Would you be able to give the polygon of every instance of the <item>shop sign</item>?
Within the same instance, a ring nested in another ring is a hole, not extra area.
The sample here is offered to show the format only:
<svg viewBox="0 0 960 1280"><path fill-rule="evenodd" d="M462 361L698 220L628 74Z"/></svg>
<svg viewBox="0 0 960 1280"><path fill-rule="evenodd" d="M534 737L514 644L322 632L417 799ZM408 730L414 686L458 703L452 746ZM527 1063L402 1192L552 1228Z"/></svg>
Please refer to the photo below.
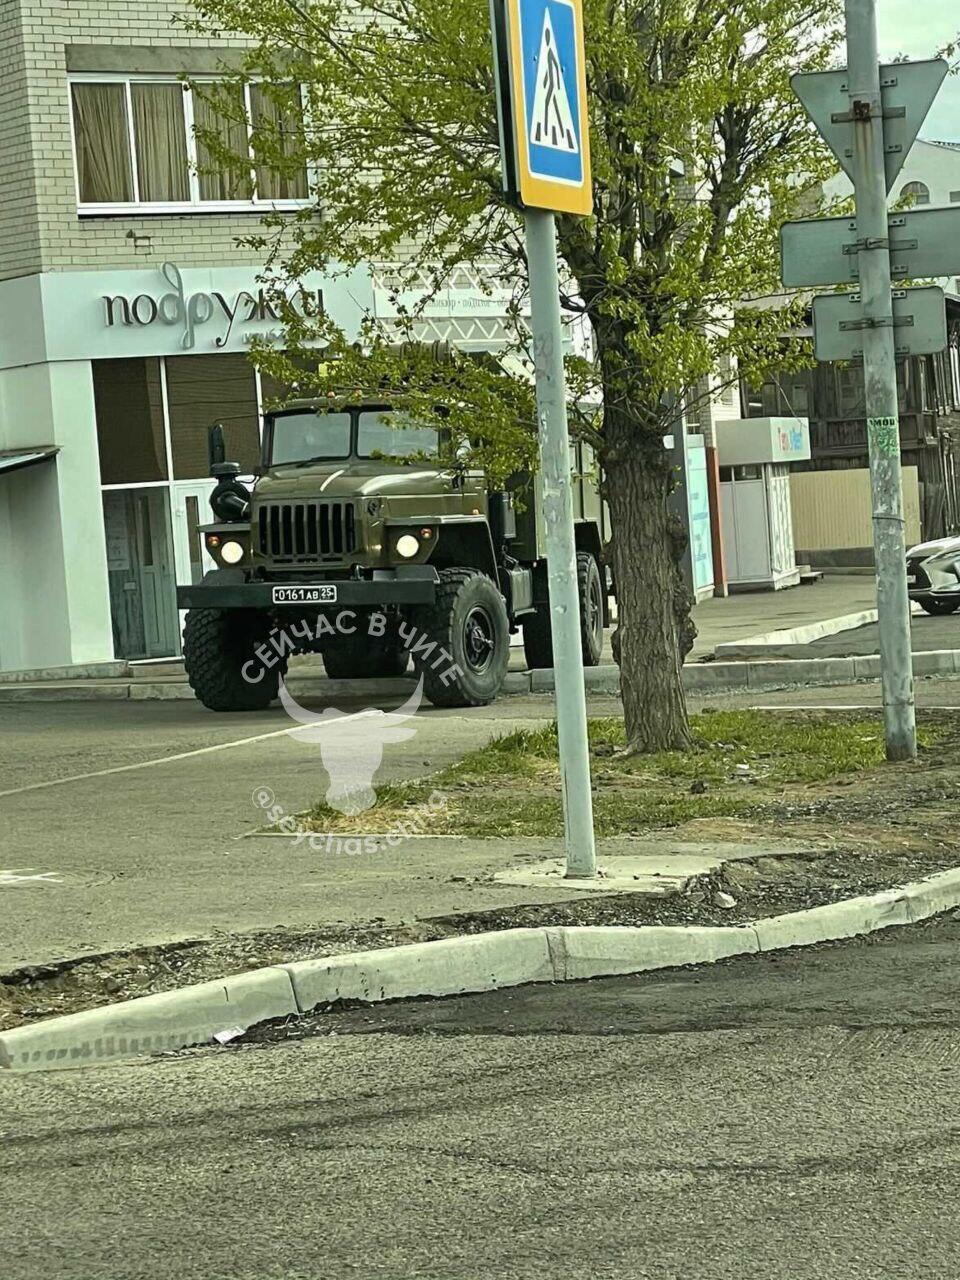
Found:
<svg viewBox="0 0 960 1280"><path fill-rule="evenodd" d="M102 295L106 327L124 326L145 328L156 323L181 329L180 346L187 351L195 347L198 329L216 324L220 329L212 341L215 347L222 348L229 344L234 328L282 320L282 313L269 291L260 286L255 292L244 289L230 296L216 290L187 293L180 270L175 264L167 262L159 269L171 290L157 296L152 293ZM287 296L287 302L298 314L309 319L325 315L323 290L302 287Z"/></svg>

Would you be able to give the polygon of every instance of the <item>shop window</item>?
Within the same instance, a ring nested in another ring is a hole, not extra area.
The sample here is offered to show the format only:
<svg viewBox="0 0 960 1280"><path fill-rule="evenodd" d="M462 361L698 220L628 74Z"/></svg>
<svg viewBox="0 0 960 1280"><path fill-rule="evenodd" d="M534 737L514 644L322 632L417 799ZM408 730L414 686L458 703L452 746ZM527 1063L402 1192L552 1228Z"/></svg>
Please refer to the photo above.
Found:
<svg viewBox="0 0 960 1280"><path fill-rule="evenodd" d="M303 115L296 86L279 86L272 91L256 83L231 88L211 80L188 86L170 77L137 78L88 74L71 79L78 203L81 213L123 212L142 207L154 208L299 207L309 198L307 175L300 160L304 135Z"/></svg>
<svg viewBox="0 0 960 1280"><path fill-rule="evenodd" d="M206 478L209 474L208 433L211 424L223 423L228 460L239 462L242 474L250 474L260 464L259 415L255 373L252 365L245 355L220 354L167 358L166 365L168 406L174 480Z"/></svg>
<svg viewBox="0 0 960 1280"><path fill-rule="evenodd" d="M160 365L157 359L111 359L92 362L101 476L102 485L116 485L163 481L167 480Z"/></svg>

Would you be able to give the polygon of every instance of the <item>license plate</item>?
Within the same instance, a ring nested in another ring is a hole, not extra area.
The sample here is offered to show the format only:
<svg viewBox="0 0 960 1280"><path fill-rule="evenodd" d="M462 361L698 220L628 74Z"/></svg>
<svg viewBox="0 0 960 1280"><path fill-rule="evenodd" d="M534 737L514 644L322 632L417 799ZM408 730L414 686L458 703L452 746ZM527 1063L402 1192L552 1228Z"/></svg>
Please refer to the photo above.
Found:
<svg viewBox="0 0 960 1280"><path fill-rule="evenodd" d="M917 575L907 574L906 579L908 586L912 586L916 585L917 581Z"/></svg>
<svg viewBox="0 0 960 1280"><path fill-rule="evenodd" d="M338 586L328 584L313 586L274 586L272 592L272 600L274 604L321 604L336 603L338 596Z"/></svg>

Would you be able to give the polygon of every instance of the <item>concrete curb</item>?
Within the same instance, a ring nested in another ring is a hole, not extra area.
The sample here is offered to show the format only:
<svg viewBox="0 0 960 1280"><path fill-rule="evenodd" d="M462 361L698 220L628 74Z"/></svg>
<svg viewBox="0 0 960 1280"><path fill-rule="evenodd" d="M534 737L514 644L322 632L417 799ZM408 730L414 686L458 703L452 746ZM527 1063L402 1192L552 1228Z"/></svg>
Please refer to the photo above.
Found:
<svg viewBox="0 0 960 1280"><path fill-rule="evenodd" d="M738 660L760 658L809 658L809 644L828 637L874 624L878 621L877 609L868 609L793 628L755 635L741 640L722 643L715 647L714 654L717 660ZM918 603L914 602L910 605L912 616L919 616L923 611Z"/></svg>
<svg viewBox="0 0 960 1280"><path fill-rule="evenodd" d="M839 658L808 658L696 663L683 667L683 682L686 693L715 694L752 690L768 691L802 685L825 686L877 679L879 674L879 657L873 654ZM87 679L69 683L30 684L20 683L0 684L0 703L127 700L193 700L194 694L187 684L178 680L152 681L142 678L109 682ZM292 678L288 687L299 698L321 698L335 703L339 697L363 695L372 700L408 694L415 685L411 679L355 681L330 681L320 678ZM960 673L960 649L914 653L914 671L917 676L951 675ZM503 694L549 693L555 689L552 668L527 672L508 672L502 689ZM612 664L585 670L585 685L589 692L619 695L619 668Z"/></svg>
<svg viewBox="0 0 960 1280"><path fill-rule="evenodd" d="M750 657L755 655L777 657L771 649L807 645L820 639L877 622L878 614L877 609L868 609L854 613L835 617L793 628L783 629L751 636L741 640L722 643L715 647L714 652L717 659Z"/></svg>
<svg viewBox="0 0 960 1280"><path fill-rule="evenodd" d="M296 1016L344 999L373 1003L404 998L475 993L533 983L579 980L709 963L727 958L843 939L918 922L960 906L960 866L899 888L734 927L682 926L647 927L551 927L514 929L274 966L212 982L53 1019L0 1034L0 1069L36 1070L89 1065L209 1042L216 1032L281 1017Z"/></svg>
<svg viewBox="0 0 960 1280"><path fill-rule="evenodd" d="M264 1020L299 1013L289 975L282 967L267 967L239 975L56 1018L0 1034L0 1069L29 1070L93 1064L208 1042L218 1032L238 1026L244 1029Z"/></svg>

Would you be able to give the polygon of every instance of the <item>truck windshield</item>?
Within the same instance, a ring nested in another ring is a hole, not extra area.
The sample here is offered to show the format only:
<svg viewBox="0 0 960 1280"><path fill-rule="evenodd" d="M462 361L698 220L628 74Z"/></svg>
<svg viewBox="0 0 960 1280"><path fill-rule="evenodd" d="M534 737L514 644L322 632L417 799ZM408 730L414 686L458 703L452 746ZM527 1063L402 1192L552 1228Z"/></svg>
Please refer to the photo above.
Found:
<svg viewBox="0 0 960 1280"><path fill-rule="evenodd" d="M349 413L330 413L307 411L279 414L273 419L272 440L270 464L274 466L307 462L312 460L343 459L350 456L351 422Z"/></svg>
<svg viewBox="0 0 960 1280"><path fill-rule="evenodd" d="M379 410L360 412L359 419L357 452L359 457L399 459L434 460L438 454L438 433L436 429L416 423L409 415L396 411Z"/></svg>

